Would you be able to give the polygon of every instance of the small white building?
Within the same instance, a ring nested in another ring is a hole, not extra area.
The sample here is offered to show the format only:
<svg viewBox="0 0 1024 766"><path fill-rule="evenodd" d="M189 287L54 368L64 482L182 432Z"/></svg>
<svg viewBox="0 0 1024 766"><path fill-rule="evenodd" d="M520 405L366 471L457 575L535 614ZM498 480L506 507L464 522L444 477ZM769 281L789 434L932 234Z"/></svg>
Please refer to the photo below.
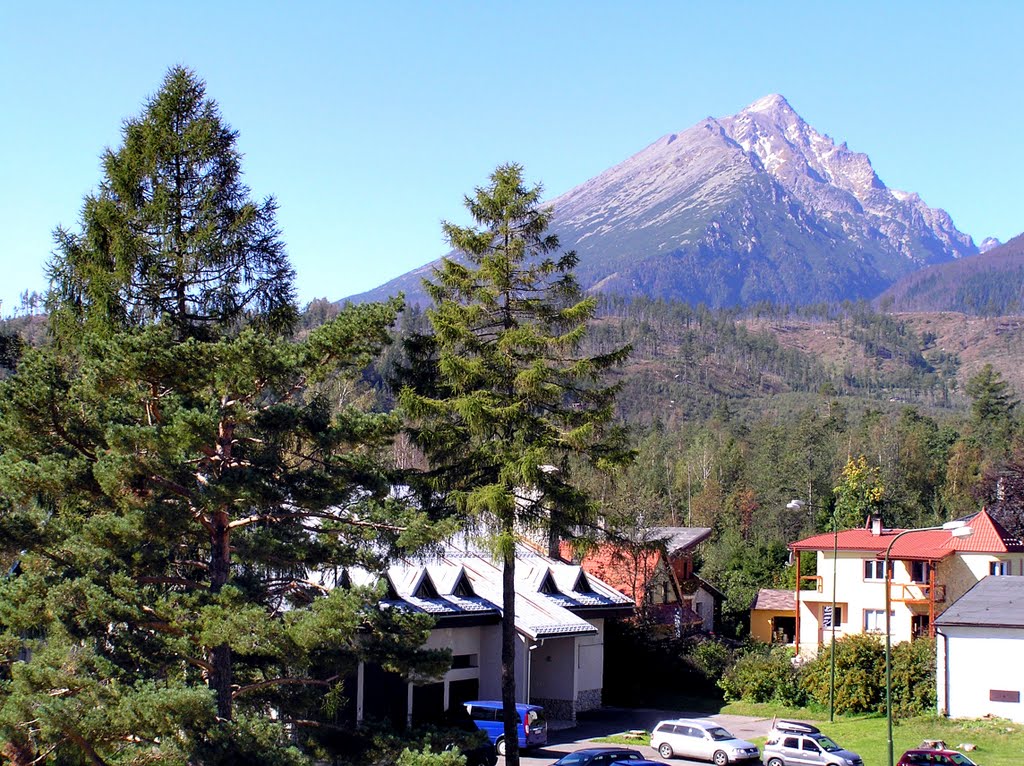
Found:
<svg viewBox="0 0 1024 766"><path fill-rule="evenodd" d="M946 609L935 621L937 664L937 704L939 713L955 718L977 718L989 715L1024 723L1024 664L1021 660L1024 655L1024 576L989 576L984 578Z"/></svg>
<svg viewBox="0 0 1024 766"><path fill-rule="evenodd" d="M361 667L355 686L356 720L387 717L394 721L418 722L431 720L467 700L501 698L502 570L489 555L450 542L443 552L394 564L385 575L387 593L382 605L431 614L437 622L425 646L432 649L449 648L453 656L452 668L440 679L412 682L369 666ZM575 720L576 713L602 705L605 621L608 617L627 617L633 614L633 601L578 566L545 556L523 543L517 546L515 582L515 627L517 635L515 669L517 700L543 706L549 719Z"/></svg>

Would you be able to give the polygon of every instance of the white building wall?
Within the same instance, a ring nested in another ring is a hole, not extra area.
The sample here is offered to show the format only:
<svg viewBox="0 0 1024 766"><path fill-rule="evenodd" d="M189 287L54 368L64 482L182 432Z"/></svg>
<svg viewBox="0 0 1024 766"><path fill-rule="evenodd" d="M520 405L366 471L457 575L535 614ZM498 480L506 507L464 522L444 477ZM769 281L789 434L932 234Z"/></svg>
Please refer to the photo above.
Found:
<svg viewBox="0 0 1024 766"><path fill-rule="evenodd" d="M703 588L697 588L693 596L693 610L699 614L702 619L702 630L709 633L714 631L714 620L715 600L712 594Z"/></svg>
<svg viewBox="0 0 1024 766"><path fill-rule="evenodd" d="M945 713L954 718L975 718L990 715L1024 723L1024 664L1020 661L1024 653L1024 630L1011 628L948 626L939 628L941 635L937 636L937 704L939 714ZM1015 692L1022 702L1003 702L990 700L992 691Z"/></svg>
<svg viewBox="0 0 1024 766"><path fill-rule="evenodd" d="M865 617L868 610L880 611L884 621L885 586L884 579L865 579L864 562L875 557L863 551L840 551L836 563L836 603L844 607L835 637L865 632ZM999 556L990 554L958 553L938 562L935 570L936 596L944 599L935 603L935 616L939 615L950 605L987 575L991 561L1009 561L1013 572L1024 571L1024 562L1019 554ZM800 591L800 654L814 655L821 639L821 608L823 604L831 605L833 574L832 551L817 551L817 575L821 577L821 591ZM911 640L913 615L928 613L927 603L912 605L899 601L905 590L909 596L923 597L926 592L911 582L910 562L893 559L892 566L891 640L894 644Z"/></svg>
<svg viewBox="0 0 1024 766"><path fill-rule="evenodd" d="M501 700L501 625L497 624L480 628L480 698L484 700ZM517 644L521 643L517 639Z"/></svg>

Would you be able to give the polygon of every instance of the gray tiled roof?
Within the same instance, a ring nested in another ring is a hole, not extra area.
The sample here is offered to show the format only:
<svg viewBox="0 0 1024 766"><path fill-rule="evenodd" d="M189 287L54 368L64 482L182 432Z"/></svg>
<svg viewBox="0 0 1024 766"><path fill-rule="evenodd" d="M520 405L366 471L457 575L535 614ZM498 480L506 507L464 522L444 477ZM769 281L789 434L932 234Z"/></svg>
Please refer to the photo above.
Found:
<svg viewBox="0 0 1024 766"><path fill-rule="evenodd" d="M986 576L956 601L935 620L935 626L972 626L1024 628L1024 576Z"/></svg>
<svg viewBox="0 0 1024 766"><path fill-rule="evenodd" d="M713 529L698 527L668 527L652 527L647 536L648 541L664 540L667 553L672 554L681 550L688 550L710 537Z"/></svg>
<svg viewBox="0 0 1024 766"><path fill-rule="evenodd" d="M588 575L581 581L581 567L549 558L526 546L518 546L516 560L516 630L531 638L594 633L597 629L584 618L587 612L596 609L612 609L627 612L634 606L631 600L593 575ZM502 602L502 572L491 556L469 546L450 544L442 551L435 551L419 559L408 559L390 567L387 576L401 600L389 602L392 606L403 606L439 616L481 614L492 611L499 615ZM428 575L438 592L438 598L419 598L414 595L416 589ZM476 596L472 598L455 596L452 592L464 572ZM541 588L549 576L558 592L542 593ZM583 581L591 588L585 591L574 590ZM367 578L353 576L353 582Z"/></svg>

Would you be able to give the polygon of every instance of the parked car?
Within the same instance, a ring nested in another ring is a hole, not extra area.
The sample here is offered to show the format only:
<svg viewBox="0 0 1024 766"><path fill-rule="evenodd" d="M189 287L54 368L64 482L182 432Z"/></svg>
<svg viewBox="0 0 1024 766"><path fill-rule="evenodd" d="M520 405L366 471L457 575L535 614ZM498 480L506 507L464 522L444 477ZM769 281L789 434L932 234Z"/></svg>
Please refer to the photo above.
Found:
<svg viewBox="0 0 1024 766"><path fill-rule="evenodd" d="M498 755L504 756L506 752L502 706L502 702L493 700L464 702L466 710L477 727L486 733ZM517 730L519 748L524 750L545 745L547 741L547 724L542 707L528 704L517 704L516 709L519 720Z"/></svg>
<svg viewBox="0 0 1024 766"><path fill-rule="evenodd" d="M673 719L659 722L652 732L650 746L656 749L662 757L667 759L678 756L712 761L716 766L757 760L759 752L755 744L737 738L715 722L707 719Z"/></svg>
<svg viewBox="0 0 1024 766"><path fill-rule="evenodd" d="M497 762L497 755L495 746L489 742L480 745L458 744L450 744L444 748L447 751L456 751L461 753L465 759L465 766L496 766Z"/></svg>
<svg viewBox="0 0 1024 766"><path fill-rule="evenodd" d="M813 725L795 721L777 721L768 736L763 749L762 759L765 766L863 766L863 761L858 754L842 748Z"/></svg>
<svg viewBox="0 0 1024 766"><path fill-rule="evenodd" d="M552 766L612 766L612 764L629 764L629 766L639 766L639 764L649 763L639 751L627 748L617 747L597 747L582 749L569 753L555 762Z"/></svg>
<svg viewBox="0 0 1024 766"><path fill-rule="evenodd" d="M920 766L926 764L937 764L943 766L978 766L970 758L955 750L927 748L918 748L905 751L899 760L897 766Z"/></svg>

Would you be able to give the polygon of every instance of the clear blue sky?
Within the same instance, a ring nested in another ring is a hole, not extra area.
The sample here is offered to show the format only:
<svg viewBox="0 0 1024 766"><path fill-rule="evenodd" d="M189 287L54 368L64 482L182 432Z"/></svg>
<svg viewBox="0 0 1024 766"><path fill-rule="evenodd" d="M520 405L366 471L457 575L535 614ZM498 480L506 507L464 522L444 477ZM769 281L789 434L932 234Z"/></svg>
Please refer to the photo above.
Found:
<svg viewBox="0 0 1024 766"><path fill-rule="evenodd" d="M429 2L49 2L0 4L0 143L3 147L0 181L0 312L10 314L22 289L42 289L55 225L77 229L81 201L100 181L99 155L105 147L119 145L121 120L137 114L171 65L187 64L205 80L226 121L239 131L247 182L256 196L275 195L280 203L279 222L297 274L300 299L339 298L363 291L442 255L441 220L465 221L460 201L501 162L516 161L554 197L619 162L664 134L685 129L704 117L730 115L766 93L780 92L813 127L869 155L881 180L948 211L959 228L975 237L1008 239L1024 230L1024 68L1019 53L1024 35L1024 2L607 2L603 1Z"/></svg>

